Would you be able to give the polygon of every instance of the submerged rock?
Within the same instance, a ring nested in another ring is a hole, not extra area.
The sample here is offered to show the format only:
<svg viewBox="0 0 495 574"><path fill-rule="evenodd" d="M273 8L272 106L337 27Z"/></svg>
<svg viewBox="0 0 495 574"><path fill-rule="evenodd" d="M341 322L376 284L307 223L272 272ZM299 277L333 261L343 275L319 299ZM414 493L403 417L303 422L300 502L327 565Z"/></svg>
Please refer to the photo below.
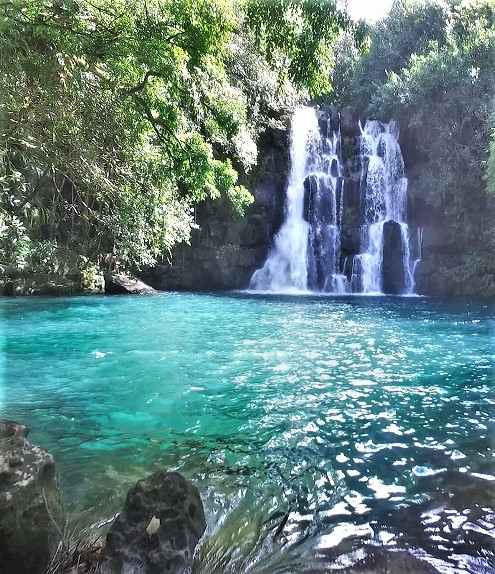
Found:
<svg viewBox="0 0 495 574"><path fill-rule="evenodd" d="M105 554L109 559L106 564L106 571L115 574L186 574L191 571L194 550L206 527L204 511L198 490L179 473L161 471L139 481L128 493L124 508L111 527L107 535Z"/></svg>
<svg viewBox="0 0 495 574"><path fill-rule="evenodd" d="M40 574L45 571L59 544L65 520L53 457L45 451L29 443L26 439L28 428L21 424L0 419L0 572L7 574Z"/></svg>

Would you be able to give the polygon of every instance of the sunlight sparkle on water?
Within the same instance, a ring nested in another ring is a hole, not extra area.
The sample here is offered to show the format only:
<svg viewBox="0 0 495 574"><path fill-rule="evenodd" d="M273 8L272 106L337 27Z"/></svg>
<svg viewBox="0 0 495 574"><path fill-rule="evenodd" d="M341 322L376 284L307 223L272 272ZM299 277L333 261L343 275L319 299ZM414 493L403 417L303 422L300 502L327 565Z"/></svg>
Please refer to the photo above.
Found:
<svg viewBox="0 0 495 574"><path fill-rule="evenodd" d="M128 488L140 478L162 468L176 469L196 482L204 501L209 529L198 553L197 574L281 573L295 574L310 566L315 573L328 572L391 545L398 550L414 547L420 559L449 571L477 574L491 571L495 507L493 336L493 312L482 304L403 298L276 296L168 294L154 297L3 300L4 338L1 416L22 421L31 428L30 439L54 454L70 519L98 534L119 509ZM286 520L278 542L272 539L284 516Z"/></svg>

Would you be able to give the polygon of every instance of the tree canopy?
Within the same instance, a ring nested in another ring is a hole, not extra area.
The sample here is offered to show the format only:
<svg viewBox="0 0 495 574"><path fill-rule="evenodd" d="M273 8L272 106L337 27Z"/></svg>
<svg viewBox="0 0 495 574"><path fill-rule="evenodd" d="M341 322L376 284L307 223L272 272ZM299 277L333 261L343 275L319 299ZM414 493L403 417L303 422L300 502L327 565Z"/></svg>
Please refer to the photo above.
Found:
<svg viewBox="0 0 495 574"><path fill-rule="evenodd" d="M238 170L247 171L256 161L256 136L268 95L262 88L266 78L256 77L256 70L278 78L270 83L272 100L282 97L283 86L310 92L326 82L332 40L346 21L333 2L311 0L270 3L253 0L240 4L223 0L9 0L0 2L0 48L3 72L0 78L0 121L2 148L0 164L2 239L19 249L3 250L1 265L17 264L29 251L29 240L61 242L91 258L102 252L113 252L125 261L137 265L151 263L178 241L186 240L194 223L193 204L208 198L227 197L239 214L252 199L248 191L238 184ZM253 51L260 62L252 71Z"/></svg>
<svg viewBox="0 0 495 574"><path fill-rule="evenodd" d="M355 52L346 37L341 39L336 51L343 54L343 61L333 72L336 89L334 99L340 104L356 106L364 116L387 120L392 117L400 120L402 126L414 131L420 152L428 159L420 176L428 200L462 214L461 206L468 206L469 211L478 201L466 201L469 193L472 198L485 192L484 174L487 166L490 134L494 125L493 104L495 97L495 2L491 0L453 2L416 0L395 0L389 16L370 29L368 50L363 55ZM492 141L492 155L488 163L488 180L493 183L494 146Z"/></svg>
<svg viewBox="0 0 495 574"><path fill-rule="evenodd" d="M137 262L145 262L180 239L186 238L191 220L190 203L226 193L240 210L249 197L245 189L235 185L237 177L227 153L248 164L252 160L245 148L250 146L244 111L228 82L222 64L222 50L235 21L230 5L205 1L171 3L132 1L63 2L18 0L3 5L0 19L3 62L9 62L0 82L2 136L4 140L4 209L14 217L46 216L47 201L39 187L51 178L57 193L49 202L54 213L50 234L57 236L57 225L65 227L67 217L90 228L93 242L111 236L119 253ZM40 175L35 185L22 177L34 171Z"/></svg>

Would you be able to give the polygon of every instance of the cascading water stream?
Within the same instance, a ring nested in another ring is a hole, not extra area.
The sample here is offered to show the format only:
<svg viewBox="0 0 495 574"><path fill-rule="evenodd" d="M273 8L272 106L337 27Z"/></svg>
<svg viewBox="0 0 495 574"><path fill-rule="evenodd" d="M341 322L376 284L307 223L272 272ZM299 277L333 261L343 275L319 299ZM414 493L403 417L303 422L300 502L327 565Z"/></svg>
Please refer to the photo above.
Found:
<svg viewBox="0 0 495 574"><path fill-rule="evenodd" d="M322 135L315 112L312 108L297 108L294 113L291 135L291 169L287 193L285 222L274 240L274 245L263 267L253 274L250 285L252 289L263 291L345 291L345 278L338 273L340 256L340 232L342 167L339 159L340 147L340 134L327 130L328 136Z"/></svg>
<svg viewBox="0 0 495 574"><path fill-rule="evenodd" d="M291 167L286 200L286 217L263 266L254 273L249 288L259 291L281 292L368 293L414 294L414 270L418 260L412 258L407 217L407 179L404 173L404 163L398 140L398 130L395 122L385 124L375 120L367 121L364 128L360 128L359 147L359 205L354 207L359 223L355 231L357 248L343 247L343 236L349 233L349 224L344 231L346 215L345 181L346 177L340 131L330 129L330 119L310 108L297 108L294 114L291 133Z"/></svg>
<svg viewBox="0 0 495 574"><path fill-rule="evenodd" d="M251 281L251 287L256 290L269 291L281 291L290 289L303 291L307 290L307 268L306 257L309 228L309 224L303 219L304 197L304 190L303 183L309 171L308 163L313 155L309 151L319 142L319 126L315 115L310 108L302 108L295 111L292 124L291 139L291 171L287 190L286 219L275 239L274 247L269 254L264 266L253 274Z"/></svg>
<svg viewBox="0 0 495 574"><path fill-rule="evenodd" d="M362 170L361 181L361 201L364 206L364 220L361 229L361 253L354 258L351 280L352 290L367 293L379 293L410 294L414 292L414 263L411 259L411 253L409 239L409 228L407 222L407 179L404 174L404 163L398 140L398 130L395 122L384 124L375 120L368 120L362 130L360 140L360 154ZM391 261L388 270L384 270L384 258L389 252Z"/></svg>

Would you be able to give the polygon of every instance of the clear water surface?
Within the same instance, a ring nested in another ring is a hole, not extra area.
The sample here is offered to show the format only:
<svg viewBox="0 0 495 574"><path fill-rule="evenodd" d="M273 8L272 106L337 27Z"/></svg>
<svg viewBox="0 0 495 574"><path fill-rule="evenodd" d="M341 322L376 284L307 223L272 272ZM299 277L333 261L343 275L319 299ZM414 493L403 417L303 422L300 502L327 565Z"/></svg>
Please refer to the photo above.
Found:
<svg viewBox="0 0 495 574"><path fill-rule="evenodd" d="M25 422L31 429L30 439L54 453L72 526L100 532L120 508L128 488L140 478L161 468L177 469L194 480L203 496L209 528L198 554L198 573L266 573L327 572L353 565L370 552L405 549L441 572L495 572L495 474L494 309L487 304L415 298L327 297L271 297L240 295L165 294L156 296L2 300L2 374L0 416Z"/></svg>

